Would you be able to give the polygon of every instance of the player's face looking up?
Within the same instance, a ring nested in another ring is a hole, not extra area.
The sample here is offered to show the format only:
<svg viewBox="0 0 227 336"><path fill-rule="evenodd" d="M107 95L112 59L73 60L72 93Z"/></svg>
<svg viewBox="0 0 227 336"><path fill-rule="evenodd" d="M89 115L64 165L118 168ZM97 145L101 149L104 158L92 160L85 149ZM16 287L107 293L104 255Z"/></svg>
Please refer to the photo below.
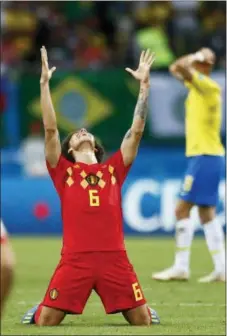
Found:
<svg viewBox="0 0 227 336"><path fill-rule="evenodd" d="M104 154L104 149L97 141L94 136L83 129L81 129L81 130L70 133L62 142L61 146L61 150L62 154L67 160L71 162L80 161L82 157L75 157L79 154L83 154L85 152L93 153L98 163L102 162Z"/></svg>
<svg viewBox="0 0 227 336"><path fill-rule="evenodd" d="M86 150L90 150L94 151L95 145L95 140L93 135L89 133L88 133L86 129L82 128L77 132L73 134L69 142L69 151L75 150L74 151Z"/></svg>

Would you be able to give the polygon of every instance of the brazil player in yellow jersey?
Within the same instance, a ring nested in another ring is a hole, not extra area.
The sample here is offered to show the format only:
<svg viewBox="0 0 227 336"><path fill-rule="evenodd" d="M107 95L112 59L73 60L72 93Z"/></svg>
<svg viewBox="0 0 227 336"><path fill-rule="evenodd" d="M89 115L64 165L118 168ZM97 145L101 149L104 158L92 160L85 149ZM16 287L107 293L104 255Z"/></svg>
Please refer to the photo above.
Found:
<svg viewBox="0 0 227 336"><path fill-rule="evenodd" d="M215 55L211 49L203 48L194 54L188 55L179 59L170 66L170 73L178 79L183 81L188 90L188 95L185 103L186 117L186 155L188 158L188 166L180 192L180 198L177 204L175 213L177 221L176 228L176 248L175 261L173 266L161 272L152 275L152 279L165 281L181 279L185 280L189 279L190 273L190 249L194 234L193 224L190 218L191 209L197 205L201 223L203 227L207 245L213 260L214 270L211 274L199 279L200 282L225 281L225 258L224 235L221 225L216 216L216 207L218 200L218 193L219 183L224 174L224 149L221 142L220 132L221 124L221 89L217 83L209 77L215 62Z"/></svg>

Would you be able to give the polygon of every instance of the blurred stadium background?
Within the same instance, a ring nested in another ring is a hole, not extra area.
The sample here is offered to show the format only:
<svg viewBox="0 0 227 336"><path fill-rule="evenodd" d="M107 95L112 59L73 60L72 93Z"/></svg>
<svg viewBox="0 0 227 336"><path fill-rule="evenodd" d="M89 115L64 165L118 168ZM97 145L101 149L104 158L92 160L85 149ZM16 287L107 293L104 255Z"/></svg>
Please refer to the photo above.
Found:
<svg viewBox="0 0 227 336"><path fill-rule="evenodd" d="M148 122L138 156L124 185L123 194L124 228L129 255L137 271L149 303L159 311L163 325L151 332L157 334L224 335L225 323L225 288L220 284L207 287L196 284L196 279L211 270L211 261L204 242L199 237L193 245L192 262L193 275L191 283L175 284L160 284L150 280L151 272L167 266L172 262L174 243L174 208L180 184L186 165L184 154L184 101L186 94L185 88L169 75L168 66L176 58L184 54L194 52L202 46L211 47L215 52L218 60L213 76L223 88L223 113L222 138L225 143L225 115L226 1L119 1L115 2L77 1L6 1L1 2L2 47L1 52L0 131L1 145L1 215L10 234L17 257L17 281L4 320L3 329L4 335L27 334L26 330L18 322L25 311L42 298L59 257L60 248L61 218L59 201L45 167L43 133L39 103L40 47L46 45L48 52L50 66L58 67L51 81L51 92L57 115L60 133L62 138L71 130L84 126L96 135L105 147L108 155L118 148L125 133L130 126L138 93L138 84L124 70L125 66L136 67L141 49L149 48L156 53L156 60L151 76L151 87ZM84 316L75 318L75 323L59 329L55 328L38 330L40 335L111 334L151 334L150 329L124 327L121 315L105 317L99 300L96 295L89 303ZM225 226L225 180L220 186L220 202L217 213ZM202 233L195 210L193 214L198 236ZM37 335L37 329L30 328L29 334Z"/></svg>
<svg viewBox="0 0 227 336"><path fill-rule="evenodd" d="M148 235L174 233L174 205L186 162L184 155L184 101L186 92L182 85L168 75L168 66L176 57L193 52L202 46L211 47L216 53L218 61L213 75L223 88L223 118L222 135L225 142L225 75L226 3L221 1L167 1L135 2L121 1L117 2L69 1L60 2L12 1L3 1L1 9L2 47L1 68L1 128L0 132L2 152L1 167L2 208L1 213L9 232L13 234L49 234L61 232L61 225L59 201L45 168L43 149L43 134L39 102L40 48L43 44L47 47L51 66L56 66L57 70L51 83L51 90L62 138L73 129L84 126L99 137L108 154L117 149L131 122L138 91L137 82L124 71L125 66L136 66L140 50L149 48L156 53L156 61L151 76L151 90L148 122L138 157L124 186L123 197L125 232L129 234L144 234ZM225 186L223 181L220 190L219 214L224 224L224 206Z"/></svg>

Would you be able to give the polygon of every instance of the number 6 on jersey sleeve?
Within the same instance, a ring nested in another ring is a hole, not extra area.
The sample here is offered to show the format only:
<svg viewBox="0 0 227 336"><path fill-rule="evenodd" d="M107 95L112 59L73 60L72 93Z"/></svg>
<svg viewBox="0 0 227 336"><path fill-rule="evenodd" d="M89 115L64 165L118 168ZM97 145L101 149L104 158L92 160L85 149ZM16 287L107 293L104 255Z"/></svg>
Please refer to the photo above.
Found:
<svg viewBox="0 0 227 336"><path fill-rule="evenodd" d="M97 190L89 190L89 198L90 206L94 207L94 206L98 207L96 206L100 206L100 201L99 196L98 194L97 196L98 192Z"/></svg>

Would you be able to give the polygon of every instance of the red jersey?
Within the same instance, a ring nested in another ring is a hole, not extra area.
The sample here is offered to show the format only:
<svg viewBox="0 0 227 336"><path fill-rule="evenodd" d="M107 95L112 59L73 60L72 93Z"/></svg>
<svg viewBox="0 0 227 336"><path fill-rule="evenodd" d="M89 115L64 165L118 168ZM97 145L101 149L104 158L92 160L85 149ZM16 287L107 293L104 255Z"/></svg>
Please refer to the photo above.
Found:
<svg viewBox="0 0 227 336"><path fill-rule="evenodd" d="M63 253L83 252L94 251L112 251L125 250L123 230L123 219L121 203L121 188L131 166L125 167L120 149L106 161L100 164L96 163L90 165L79 162L72 163L61 156L57 165L55 168L51 168L47 161L47 167L53 182L61 201L61 205L63 225Z"/></svg>

